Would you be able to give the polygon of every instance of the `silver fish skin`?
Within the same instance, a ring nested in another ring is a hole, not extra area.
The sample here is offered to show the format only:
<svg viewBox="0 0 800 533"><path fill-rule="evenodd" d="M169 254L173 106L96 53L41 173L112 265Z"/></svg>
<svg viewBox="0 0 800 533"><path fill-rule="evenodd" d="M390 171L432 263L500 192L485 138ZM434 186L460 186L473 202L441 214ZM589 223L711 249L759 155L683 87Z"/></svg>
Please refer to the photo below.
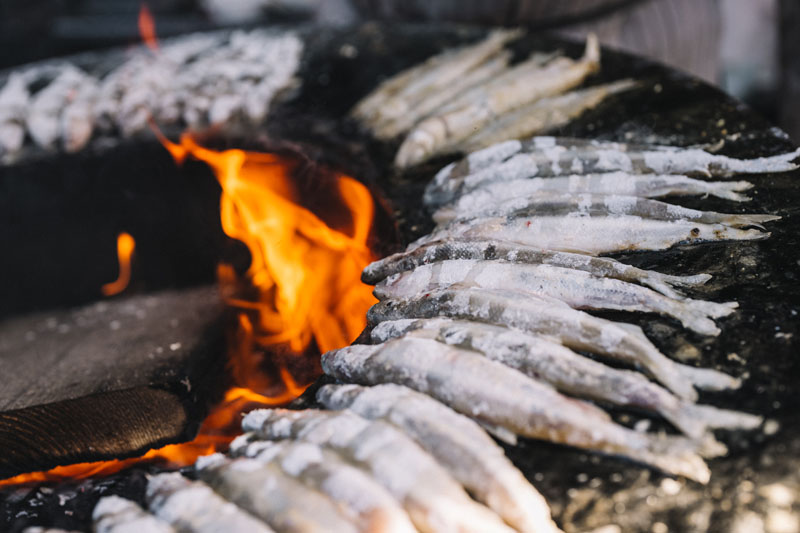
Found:
<svg viewBox="0 0 800 533"><path fill-rule="evenodd" d="M343 381L365 385L389 383L401 384L445 402L457 412L511 430L519 435L630 458L653 466L671 474L682 475L703 483L708 481L709 471L696 451L696 445L678 437L661 441L653 436L627 429L614 423L604 411L590 404L563 396L547 384L532 379L513 369L472 352L448 346L430 339L406 337L378 345L353 345L323 354L322 365L326 374Z"/></svg>
<svg viewBox="0 0 800 533"><path fill-rule="evenodd" d="M168 524L142 509L137 503L118 496L114 495L101 498L95 506L92 515L94 533L129 533L134 531L145 533L175 533L174 529Z"/></svg>
<svg viewBox="0 0 800 533"><path fill-rule="evenodd" d="M508 533L512 531L498 516L485 507L470 499L460 484L422 448L397 428L383 421L369 421L349 411L334 412L313 410L293 411L278 409L251 411L243 420L243 429L266 439L300 439L333 449L367 471L403 505L417 528L424 532L451 531L461 533L499 532Z"/></svg>
<svg viewBox="0 0 800 533"><path fill-rule="evenodd" d="M709 430L715 428L738 429L753 429L762 423L761 417L745 413L721 409L708 405L698 405L681 399L637 372L614 368L582 356L563 346L554 339L483 323L442 318L427 319L407 319L379 323L371 332L371 342L380 343L403 336L420 336L462 348L476 351L491 359L518 370L529 376L547 382L566 394L622 406L631 406L660 414L686 435L694 439L707 438Z"/></svg>
<svg viewBox="0 0 800 533"><path fill-rule="evenodd" d="M399 300L385 300L373 306L367 314L369 324L374 325L384 321L411 318L425 318L446 317L477 321L518 329L529 333L550 336L569 348L588 351L640 367L674 393L685 400L696 401L697 395L694 386L716 390L738 388L740 381L725 374L711 369L689 367L670 360L655 347L637 326L609 321L572 308L558 300L531 295L521 298L517 292L471 288L451 288L433 291L417 297Z"/></svg>
<svg viewBox="0 0 800 533"><path fill-rule="evenodd" d="M253 434L245 434L237 438L231 446L231 455L251 458L266 464L278 464L286 474L325 494L342 508L344 513L359 526L359 530L367 533L412 533L417 532L408 515L388 491L362 470L347 462L336 453L309 442L285 440L281 441L259 441Z"/></svg>
<svg viewBox="0 0 800 533"><path fill-rule="evenodd" d="M509 82L497 85L488 84L481 93L473 95L461 105L446 108L422 121L412 129L398 150L395 160L395 167L405 168L418 164L437 154L450 152L452 147L467 138L494 118L506 112L545 97L556 95L575 87L600 68L600 50L597 38L594 34L589 34L584 56L576 61L560 58L549 63Z"/></svg>
<svg viewBox="0 0 800 533"><path fill-rule="evenodd" d="M379 300L410 298L434 290L455 286L467 286L537 294L558 299L577 309L603 309L657 313L677 319L687 328L700 334L716 336L721 332L712 319L728 316L739 306L736 302L720 303L689 299L677 300L669 298L648 288L623 281L599 277L583 271L549 265L516 264L498 261L466 260L446 260L390 276L375 286L374 294Z"/></svg>
<svg viewBox="0 0 800 533"><path fill-rule="evenodd" d="M640 84L630 79L623 79L611 83L596 85L588 88L570 91L563 94L543 99L518 109L513 110L498 117L484 128L477 131L454 148L463 153L469 153L509 139L518 139L564 126L587 111L596 107L611 96L637 88Z"/></svg>
<svg viewBox="0 0 800 533"><path fill-rule="evenodd" d="M366 267L362 273L361 279L365 283L374 285L392 275L414 269L419 266L447 260L461 259L506 261L510 263L529 264L545 264L588 272L596 276L622 280L647 286L671 298L682 300L683 296L671 287L699 287L712 277L707 274L684 276L674 276L630 266L610 258L547 250L496 240L471 241L445 240L428 243L408 252L397 253L372 263Z"/></svg>
<svg viewBox="0 0 800 533"><path fill-rule="evenodd" d="M172 472L155 475L148 480L146 495L148 508L160 518L180 531L190 531L198 533L224 533L238 531L245 531L255 533L274 533L274 530L250 514L219 496L205 483L189 480L179 473Z"/></svg>
<svg viewBox="0 0 800 533"><path fill-rule="evenodd" d="M551 177L533 177L530 173L530 167L525 160L526 154L513 156L503 163L480 171L468 176L448 190L439 190L429 185L423 198L426 204L435 208L451 203L456 212L467 213L493 206L515 198L528 197L545 192L559 193L616 195L652 198L668 196L709 195L739 202L750 201L748 197L740 193L753 187L748 181L704 181L681 175L649 174L632 174L621 171L598 174L575 174Z"/></svg>
<svg viewBox="0 0 800 533"><path fill-rule="evenodd" d="M542 177L599 172L621 171L646 174L685 174L728 177L737 174L750 174L792 171L799 167L792 162L800 156L800 150L773 156L750 159L737 159L710 153L698 147L681 147L661 145L631 144L591 139L545 136L537 136L523 141L513 141L514 150L509 152L508 141L472 153L445 168L437 175L436 183L439 188L451 181L455 182L469 175L502 162L515 154L528 154L531 166L537 169L531 176ZM504 152L506 156L486 161L486 154Z"/></svg>
<svg viewBox="0 0 800 533"><path fill-rule="evenodd" d="M356 385L326 385L317 391L317 400L327 408L335 410L348 409L368 419L385 420L401 429L434 457L477 499L493 510L516 530L524 532L553 532L560 531L553 522L546 501L506 457L503 451L475 421L457 413L445 405L423 394L399 385L387 384L373 387L363 387Z"/></svg>
<svg viewBox="0 0 800 533"><path fill-rule="evenodd" d="M500 74L507 69L511 54L509 50L503 50L490 58L447 86L440 88L436 92L427 94L421 100L414 102L402 113L397 113L396 107L388 117L379 112L376 117L366 123L378 139L390 139L408 131L418 122L434 113L444 105L463 92Z"/></svg>
<svg viewBox="0 0 800 533"><path fill-rule="evenodd" d="M485 205L482 210L458 211L456 206L445 206L437 210L433 215L434 222L441 225L457 220L461 221L500 216L528 216L533 215L552 216L557 215L592 216L627 215L656 220L689 220L707 224L721 224L737 228L752 227L764 230L763 223L780 220L781 216L761 214L733 214L696 210L648 198L625 195L542 191L528 196L512 198L495 205Z"/></svg>
<svg viewBox="0 0 800 533"><path fill-rule="evenodd" d="M704 224L685 220L669 221L651 220L633 216L576 217L572 216L523 216L519 217L495 217L452 223L410 244L407 251L432 242L452 239L465 240L500 240L548 250L594 255L616 252L639 250L664 250L681 243L692 243L733 240L764 240L771 234L755 229L740 229L718 224Z"/></svg>
<svg viewBox="0 0 800 533"><path fill-rule="evenodd" d="M215 490L218 494L266 522L277 531L295 533L338 532L357 533L357 527L343 516L332 501L321 493L309 488L281 471L277 465L266 465L248 458L229 459L219 453L199 458L196 464L198 476Z"/></svg>
<svg viewBox="0 0 800 533"><path fill-rule="evenodd" d="M420 64L399 73L384 82L376 89L357 104L351 113L355 117L362 120L372 120L379 114L394 116L400 114L421 97L442 87L446 87L461 76L485 62L491 56L499 51L507 43L522 34L519 30L496 30L478 42L455 49L448 50L432 57Z"/></svg>

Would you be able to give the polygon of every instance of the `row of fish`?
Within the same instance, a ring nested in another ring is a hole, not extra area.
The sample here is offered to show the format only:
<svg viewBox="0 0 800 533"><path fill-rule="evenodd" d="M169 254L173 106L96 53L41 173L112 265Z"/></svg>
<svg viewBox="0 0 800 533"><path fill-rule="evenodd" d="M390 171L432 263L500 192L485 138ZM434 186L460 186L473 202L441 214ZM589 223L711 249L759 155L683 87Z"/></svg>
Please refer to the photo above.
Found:
<svg viewBox="0 0 800 533"><path fill-rule="evenodd" d="M602 102L608 96L632 89L638 85L633 80L623 80L571 91L600 69L600 49L596 36L590 35L582 58L574 60L557 53L534 53L525 60L509 67L511 55L503 46L521 35L517 30L497 30L475 44L444 52L387 80L357 104L351 114L381 139L389 139L403 134L407 134L396 155L395 164L401 168L412 166L437 155L458 152L469 152L492 145L498 141L527 136L563 125Z"/></svg>
<svg viewBox="0 0 800 533"><path fill-rule="evenodd" d="M27 139L43 148L74 152L83 149L95 133L116 134L127 137L147 129L150 118L162 125L198 127L235 120L257 123L263 119L275 94L290 85L299 63L303 42L293 33L254 30L233 32L228 36L221 33L198 34L167 41L156 52L141 48L130 51L125 61L109 72L96 76L67 61L55 62L23 68L11 72L0 88L0 156L15 154L23 148Z"/></svg>
<svg viewBox="0 0 800 533"><path fill-rule="evenodd" d="M248 413L242 424L246 433L235 440L228 455L216 454L199 459L196 465L197 481L191 481L179 473L165 473L150 477L146 492L146 510L135 503L113 495L100 500L93 513L96 533L120 533L124 531L218 533L223 531L286 532L373 532L377 533L446 532L472 533L557 532L546 502L478 423L424 394L400 385L387 384L370 387L354 385L326 385L317 391L317 401L328 410L261 410Z"/></svg>

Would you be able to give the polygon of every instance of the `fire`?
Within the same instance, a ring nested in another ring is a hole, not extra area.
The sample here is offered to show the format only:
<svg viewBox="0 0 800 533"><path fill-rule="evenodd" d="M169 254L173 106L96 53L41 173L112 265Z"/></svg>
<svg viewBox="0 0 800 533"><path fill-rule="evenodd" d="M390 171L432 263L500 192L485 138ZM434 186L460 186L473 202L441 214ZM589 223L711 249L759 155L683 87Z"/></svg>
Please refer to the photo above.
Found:
<svg viewBox="0 0 800 533"><path fill-rule="evenodd" d="M100 289L105 296L110 296L118 294L124 290L129 284L131 276L131 258L135 248L135 240L130 234L123 232L118 235L117 242L117 252L119 264L119 274L117 280L103 285Z"/></svg>
<svg viewBox="0 0 800 533"><path fill-rule="evenodd" d="M237 328L227 357L236 386L228 390L223 401L212 410L193 441L152 450L137 458L75 464L0 480L0 486L32 482L55 481L110 474L146 460L162 460L176 466L190 465L200 456L224 450L240 431L241 415L252 408L285 405L302 394L309 384L299 385L283 360L270 358L269 352L277 352L295 361L350 344L366 326L366 311L376 302L369 287L360 281L361 270L374 259L368 244L374 217L374 200L366 186L348 176L327 172L313 178L316 195L299 186L293 176L300 162L279 155L238 150L215 151L202 147L188 135L183 135L178 144L170 142L154 127L157 136L179 164L190 156L209 164L222 188L220 211L223 230L229 237L242 241L251 253L251 265L242 277L229 265L221 264L217 275L228 305L238 309ZM130 258L136 244L131 236L124 232L118 237L119 279L102 287L103 293L110 296L124 289L130 278ZM145 3L139 13L139 30L149 49L158 51L154 21Z"/></svg>
<svg viewBox="0 0 800 533"><path fill-rule="evenodd" d="M148 48L154 52L158 52L159 48L156 35L154 19L146 3L141 3L138 19L138 26L139 32L144 42Z"/></svg>

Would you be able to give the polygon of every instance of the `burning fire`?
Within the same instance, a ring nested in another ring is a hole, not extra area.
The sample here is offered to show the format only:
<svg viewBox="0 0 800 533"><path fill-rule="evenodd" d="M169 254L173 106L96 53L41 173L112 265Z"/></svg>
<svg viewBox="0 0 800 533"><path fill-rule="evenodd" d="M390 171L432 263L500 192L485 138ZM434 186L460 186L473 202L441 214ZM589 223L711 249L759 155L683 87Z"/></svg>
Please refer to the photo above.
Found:
<svg viewBox="0 0 800 533"><path fill-rule="evenodd" d="M138 19L138 28L144 42L149 49L157 53L159 50L155 28L155 21L146 3L141 3Z"/></svg>
<svg viewBox="0 0 800 533"><path fill-rule="evenodd" d="M135 248L135 240L130 234L123 232L118 235L117 242L117 252L119 264L119 274L117 280L103 285L100 289L105 296L112 296L120 293L128 286L131 276L131 258Z"/></svg>
<svg viewBox="0 0 800 533"><path fill-rule="evenodd" d="M214 151L200 146L188 135L183 135L177 145L153 130L178 163L190 156L209 164L221 186L221 222L225 234L246 244L251 254L251 265L242 277L229 265L220 265L217 276L227 303L238 310L237 330L227 358L236 384L205 420L193 441L152 450L138 458L75 464L0 480L0 486L13 484L81 478L112 473L145 460L165 460L176 465L189 465L201 456L223 450L240 431L240 416L252 408L283 405L301 395L308 385L298 385L285 362L270 360L270 352L279 352L296 360L350 344L366 326L366 310L376 302L369 287L360 281L361 270L374 259L368 243L374 216L374 201L368 189L354 178L338 174L313 176L313 195L293 178L299 162L274 154L238 150ZM103 293L110 296L124 289L130 278L130 257L134 248L133 237L123 232L118 239L120 279L103 286ZM153 19L146 5L142 4L138 23L142 37L151 50L158 51ZM277 368L276 376L266 371L268 367ZM325 200L312 208L311 200Z"/></svg>

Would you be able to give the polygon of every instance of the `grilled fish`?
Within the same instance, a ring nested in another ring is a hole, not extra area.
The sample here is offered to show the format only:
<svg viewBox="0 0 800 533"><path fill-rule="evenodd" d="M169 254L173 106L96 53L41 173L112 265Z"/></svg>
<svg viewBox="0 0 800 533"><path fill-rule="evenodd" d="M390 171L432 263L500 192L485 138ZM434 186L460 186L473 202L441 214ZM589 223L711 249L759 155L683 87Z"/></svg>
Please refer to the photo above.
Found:
<svg viewBox="0 0 800 533"><path fill-rule="evenodd" d="M556 95L579 85L586 77L600 69L600 50L597 37L590 33L583 58L576 61L561 57L541 67L532 69L523 76L517 77L507 83L487 84L477 93L470 92L469 98L461 105L450 106L422 121L414 127L401 145L395 159L395 165L401 169L420 163L437 154L450 151L450 147L456 145L497 117L506 112L545 97Z"/></svg>
<svg viewBox="0 0 800 533"><path fill-rule="evenodd" d="M555 216L562 215L585 216L627 215L656 220L689 220L706 224L721 224L733 227L756 227L763 230L763 223L780 220L780 216L761 214L731 214L691 209L647 198L615 194L609 195L603 194L542 191L526 196L512 198L497 204L486 205L476 210L458 211L456 206L445 206L434 212L433 219L440 225L448 223L455 219L464 220L502 216Z"/></svg>
<svg viewBox="0 0 800 533"><path fill-rule="evenodd" d="M149 509L163 520L169 523L179 531L188 531L200 533L219 533L239 531L258 533L271 533L275 531L258 519L217 495L209 486L201 482L189 480L178 472L157 474L148 480L146 495Z"/></svg>
<svg viewBox="0 0 800 533"><path fill-rule="evenodd" d="M691 442L677 437L662 439L627 429L614 423L604 411L587 403L565 397L547 384L534 380L513 369L469 351L448 346L429 339L408 337L393 340L379 345L353 345L323 354L322 367L326 374L343 381L367 385L390 383L401 384L445 402L456 411L479 420L508 429L520 435L631 458L652 465L669 473L685 476L703 483L708 481L709 471Z"/></svg>
<svg viewBox="0 0 800 533"><path fill-rule="evenodd" d="M562 301L577 309L604 309L628 311L653 312L672 317L678 320L687 328L704 335L717 335L721 332L712 319L730 315L739 305L735 302L718 303L691 299L675 300L644 287L623 281L598 277L584 271L547 265L516 264L499 261L465 260L446 260L391 276L378 284L373 292L378 299L402 299L417 296L430 291L458 285L545 295Z"/></svg>
<svg viewBox="0 0 800 533"><path fill-rule="evenodd" d="M651 220L633 216L574 217L570 216L523 216L519 217L492 217L461 222L457 221L415 241L408 247L409 251L431 242L455 239L466 240L501 240L548 250L596 255L607 253L637 250L661 250L671 248L674 244L732 240L760 240L768 238L770 234L756 229L740 229L718 224L704 224L685 220L667 221Z"/></svg>
<svg viewBox="0 0 800 533"><path fill-rule="evenodd" d="M522 264L545 264L588 272L597 276L638 283L649 287L671 298L682 299L682 295L675 291L672 287L697 287L707 282L711 277L708 273L689 276L674 276L630 266L610 258L589 256L575 253L551 251L498 240L468 241L446 240L430 242L407 252L397 253L370 264L363 270L361 279L365 284L375 284L392 275L417 268L419 266L446 260L464 259L473 260L498 260Z"/></svg>
<svg viewBox="0 0 800 533"><path fill-rule="evenodd" d="M285 532L340 532L357 533L357 527L342 515L335 504L326 496L319 492L309 488L286 474L276 465L266 465L254 460L246 458L229 459L219 453L199 458L196 464L198 476L223 497L256 516L265 521L277 531Z"/></svg>
<svg viewBox="0 0 800 533"><path fill-rule="evenodd" d="M325 494L342 508L347 516L359 526L360 531L372 533L412 533L416 531L407 514L396 500L379 484L363 471L347 462L336 453L309 442L297 441L270 441L256 440L252 434L243 434L231 444L231 455L249 457L266 464L273 463L278 464L286 474Z"/></svg>
<svg viewBox="0 0 800 533"><path fill-rule="evenodd" d="M559 530L553 523L547 503L505 456L503 451L477 423L429 397L403 386L387 384L373 387L363 387L356 385L326 385L317 392L317 400L327 408L335 410L348 409L370 420L385 420L401 429L427 451L476 497L517 530L527 532L554 532Z"/></svg>
<svg viewBox="0 0 800 533"><path fill-rule="evenodd" d="M569 348L588 351L643 368L654 378L683 399L695 401L698 396L693 386L703 389L719 390L739 387L740 381L716 370L685 366L668 359L649 341L640 328L632 325L612 322L569 307L562 302L533 295L522 299L517 292L471 288L451 288L431 292L417 297L401 300L386 300L373 306L367 313L369 323L374 325L384 321L408 318L432 318L440 316L472 320L510 327L531 333L550 336Z"/></svg>
<svg viewBox="0 0 800 533"><path fill-rule="evenodd" d="M417 528L424 532L452 531L462 533L500 532L507 533L511 531L494 513L470 499L459 483L454 479L423 449L394 426L382 421L369 421L348 411L334 412L311 410L295 411L274 409L251 411L243 420L242 428L266 439L296 438L331 448L366 470L398 500L402 503Z"/></svg>
<svg viewBox="0 0 800 533"><path fill-rule="evenodd" d="M93 524L93 531L97 533L128 533L133 531L151 533L175 533L174 529L168 524L143 510L137 503L118 496L113 495L101 498L95 506L92 514Z"/></svg>
<svg viewBox="0 0 800 533"><path fill-rule="evenodd" d="M691 438L702 439L711 428L752 429L761 423L761 417L684 401L637 372L614 368L582 356L565 347L553 339L489 324L444 318L410 319L382 322L371 331L371 340L377 344L391 339L409 335L435 339L440 342L476 351L493 360L500 362L529 376L547 382L566 394L623 406L630 406L658 413Z"/></svg>

